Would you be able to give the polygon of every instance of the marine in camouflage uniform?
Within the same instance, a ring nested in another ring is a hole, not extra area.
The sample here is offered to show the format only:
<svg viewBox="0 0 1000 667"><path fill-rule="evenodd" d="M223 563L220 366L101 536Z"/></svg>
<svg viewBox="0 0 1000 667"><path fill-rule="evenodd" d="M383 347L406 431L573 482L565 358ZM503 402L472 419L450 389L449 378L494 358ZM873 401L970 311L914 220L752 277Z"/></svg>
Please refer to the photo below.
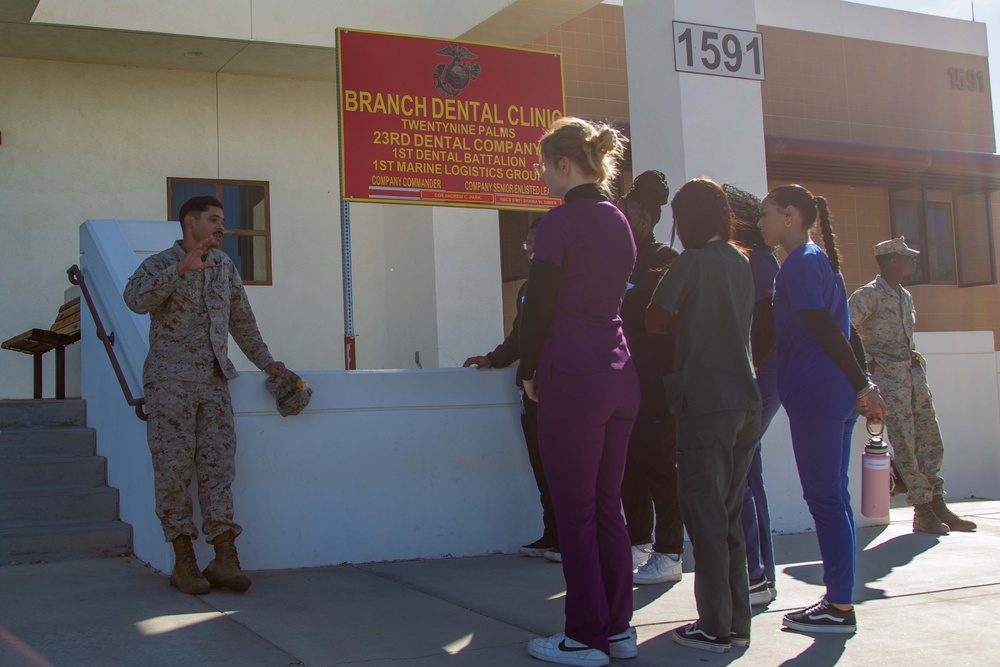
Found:
<svg viewBox="0 0 1000 667"><path fill-rule="evenodd" d="M219 538L231 543L243 530L234 520L231 486L235 475L236 438L228 381L237 377L237 371L228 356L229 334L255 366L279 376L285 365L275 361L261 337L237 269L229 257L214 247L222 236L222 205L210 198L205 211L182 212L184 238L169 249L146 259L128 281L123 297L128 307L139 314L150 313L149 352L143 368L143 382L148 415L147 435L153 463L156 508L167 542L187 544L199 534L192 518L192 502L188 487L196 473L205 540L218 546ZM186 547L177 559L188 556ZM205 589L204 582L194 588Z"/></svg>
<svg viewBox="0 0 1000 667"><path fill-rule="evenodd" d="M907 487L907 502L915 507L914 530L939 534L954 530L972 530L976 524L958 518L943 505L944 482L939 473L942 466L944 446L927 382L925 361L915 349L913 338L915 311L911 295L899 282L915 269L914 257L920 253L906 246L904 237L876 244L874 252L882 270L875 280L858 289L849 299L851 321L862 337L873 381L878 385L889 410L884 425L894 453L894 462Z"/></svg>

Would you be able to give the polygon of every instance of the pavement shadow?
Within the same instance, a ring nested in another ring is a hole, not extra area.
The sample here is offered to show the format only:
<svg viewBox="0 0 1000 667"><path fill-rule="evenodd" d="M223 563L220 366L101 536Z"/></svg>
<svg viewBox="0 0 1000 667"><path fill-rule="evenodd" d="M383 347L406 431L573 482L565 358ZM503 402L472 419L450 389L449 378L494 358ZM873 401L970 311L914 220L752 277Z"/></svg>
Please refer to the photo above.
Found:
<svg viewBox="0 0 1000 667"><path fill-rule="evenodd" d="M670 582L672 583L645 585L638 585L633 587L633 608L638 609L649 605L668 593L676 586L678 582ZM687 575L693 577L693 573Z"/></svg>
<svg viewBox="0 0 1000 667"><path fill-rule="evenodd" d="M777 667L832 667L838 663L844 654L847 642L855 635L837 634L830 634L812 637L813 641L806 650L794 657L781 662ZM798 634L784 628L782 632Z"/></svg>
<svg viewBox="0 0 1000 667"><path fill-rule="evenodd" d="M885 527L874 527L858 531L856 581L853 596L856 602L887 598L884 590L868 585L880 580L897 568L907 565L917 556L938 544L939 536L922 533L910 533L894 537L871 548L867 548L885 529ZM819 586L823 586L823 566L821 562L786 566L781 572L802 582Z"/></svg>
<svg viewBox="0 0 1000 667"><path fill-rule="evenodd" d="M654 637L644 640L640 646L640 658L634 662L638 665L669 665L676 667L698 666L703 667L723 667L740 660L745 654L744 649L735 649L728 653L721 654L711 653L679 645L671 639L672 631L665 631ZM618 661L611 664L625 667L629 661ZM679 623L676 627L682 627L685 623Z"/></svg>
<svg viewBox="0 0 1000 667"><path fill-rule="evenodd" d="M858 554L854 599L860 601L887 598L884 590L869 585L880 580L898 568L907 565L916 557L938 544L940 536L915 532L894 537Z"/></svg>

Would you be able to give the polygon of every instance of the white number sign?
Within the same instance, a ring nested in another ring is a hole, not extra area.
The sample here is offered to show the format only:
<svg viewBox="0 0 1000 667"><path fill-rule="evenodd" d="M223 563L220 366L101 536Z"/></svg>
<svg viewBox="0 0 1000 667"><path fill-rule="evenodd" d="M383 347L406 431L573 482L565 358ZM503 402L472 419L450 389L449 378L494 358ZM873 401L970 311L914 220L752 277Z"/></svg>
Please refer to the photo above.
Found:
<svg viewBox="0 0 1000 667"><path fill-rule="evenodd" d="M757 80L764 80L763 44L762 33L673 21L673 34L676 71Z"/></svg>

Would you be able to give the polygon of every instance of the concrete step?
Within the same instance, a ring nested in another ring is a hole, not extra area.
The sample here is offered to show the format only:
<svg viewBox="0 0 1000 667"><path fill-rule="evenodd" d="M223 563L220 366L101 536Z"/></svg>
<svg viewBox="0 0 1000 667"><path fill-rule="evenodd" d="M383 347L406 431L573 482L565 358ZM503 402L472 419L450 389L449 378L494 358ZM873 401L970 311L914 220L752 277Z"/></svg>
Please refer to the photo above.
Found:
<svg viewBox="0 0 1000 667"><path fill-rule="evenodd" d="M54 489L30 491L0 491L0 529L64 523L92 523L116 520L118 516L118 490L107 487L100 488L84 488Z"/></svg>
<svg viewBox="0 0 1000 667"><path fill-rule="evenodd" d="M9 492L51 489L69 489L83 487L93 488L106 486L106 458L92 455L81 457L10 460L0 466L0 490Z"/></svg>
<svg viewBox="0 0 1000 667"><path fill-rule="evenodd" d="M130 525L119 521L63 524L0 529L0 565L46 561L60 561L93 558L114 557L131 553L132 543L132 530Z"/></svg>
<svg viewBox="0 0 1000 667"><path fill-rule="evenodd" d="M49 399L26 399L22 400L0 400L0 430L16 427L81 427L86 425L85 401L78 399L61 400Z"/></svg>
<svg viewBox="0 0 1000 667"><path fill-rule="evenodd" d="M59 458L90 456L96 452L96 433L93 429L78 427L70 428L8 428L0 431L0 461L54 457Z"/></svg>

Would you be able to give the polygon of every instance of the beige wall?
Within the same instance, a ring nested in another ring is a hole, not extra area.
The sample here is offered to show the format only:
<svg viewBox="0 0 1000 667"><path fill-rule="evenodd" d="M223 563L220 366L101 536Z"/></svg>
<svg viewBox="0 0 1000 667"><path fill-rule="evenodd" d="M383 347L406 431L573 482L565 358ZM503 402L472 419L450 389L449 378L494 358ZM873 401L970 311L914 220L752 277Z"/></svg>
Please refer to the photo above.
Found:
<svg viewBox="0 0 1000 667"><path fill-rule="evenodd" d="M298 368L342 368L342 312L334 84L327 83L0 58L0 132L0 277L5 300L0 335L3 340L27 329L50 325L67 287L65 269L79 261L78 225L87 218L106 218L163 220L166 215L166 180L168 176L269 180L271 192L273 287L247 287L265 338L277 357ZM0 356L0 397L29 397L31 389L30 358L4 351ZM359 222L359 244L366 250L380 243L367 237L379 231ZM45 373L46 395L52 395L51 359ZM307 295L311 303L290 299L292 294ZM290 325L296 328L295 336L284 335Z"/></svg>
<svg viewBox="0 0 1000 667"><path fill-rule="evenodd" d="M875 144L993 153L995 146L987 57L764 26L766 81L762 83L765 134ZM833 212L845 279L851 291L871 280L878 272L872 254L872 244L892 237L887 188L804 183L812 192L828 197ZM995 346L1000 350L1000 289L997 285L963 288L953 285L918 285L910 287L917 310L917 331L950 331L993 330ZM948 69L953 67L983 71L985 92L952 90ZM994 220L1000 221L1000 208L994 205ZM1000 262L996 235L994 257Z"/></svg>
<svg viewBox="0 0 1000 667"><path fill-rule="evenodd" d="M335 370L344 368L339 173L335 83L328 82L0 58L0 256L0 289L5 296L0 341L52 322L69 286L64 271L79 260L79 224L88 219L164 220L167 215L166 178L173 177L269 181L272 285L246 287L264 338L274 355L296 369ZM359 204L351 206L358 368L414 368L414 351L420 351L424 367L456 364L502 334L499 256L495 211ZM0 354L0 398L31 396L31 358L6 351ZM416 289L428 300L401 305L400 276L417 275L406 287ZM233 344L230 351L239 370L254 369ZM52 396L52 359L45 361L46 396Z"/></svg>
<svg viewBox="0 0 1000 667"><path fill-rule="evenodd" d="M142 33L157 33L254 40L276 44L298 44L334 47L337 27L407 34L454 36L463 33L509 5L508 0L477 0L473 2L453 3L436 0L367 0L363 2L333 2L329 0L212 0L172 0L168 2L150 2L146 0L40 0L33 17L36 22L107 29L130 30Z"/></svg>
<svg viewBox="0 0 1000 667"><path fill-rule="evenodd" d="M766 81L761 84L765 133L867 144L897 145L937 149L994 152L995 145L987 60L985 56L760 25L764 37ZM629 121L627 74L624 46L623 8L602 4L524 46L563 53L568 113L599 119ZM870 247L891 235L887 188L805 183L812 190L829 198L834 215L845 278L851 291L871 280L878 273ZM1000 286L961 288L948 285L921 285L911 288L918 311L918 331L992 330L1000 350ZM985 93L952 90L948 68L983 70ZM514 313L513 299L505 298L505 323L508 329ZM1000 229L995 232L995 255L1000 266ZM505 295L516 295L515 284L505 285ZM1000 221L1000 203L994 206L994 220Z"/></svg>
<svg viewBox="0 0 1000 667"><path fill-rule="evenodd" d="M765 134L837 140L863 144L891 145L951 150L994 152L995 144L987 57L763 26L766 80L762 84ZM951 89L950 67L984 72L984 92Z"/></svg>
<svg viewBox="0 0 1000 667"><path fill-rule="evenodd" d="M860 187L815 183L801 183L815 194L822 195L828 199L834 219L833 227L837 237L843 272L849 293L873 279L879 271L871 249L875 243L891 238L888 189L876 187ZM925 332L940 331L993 331L995 348L1000 349L1000 286L996 285L962 288L952 285L933 285L926 284L907 287L913 296L917 315L916 330ZM995 220L1000 220L1000 206L995 202L993 214ZM995 260L1000 266L1000 254L994 249ZM773 180L768 186L774 187L783 183ZM817 235L816 242L822 245L822 240Z"/></svg>
<svg viewBox="0 0 1000 667"><path fill-rule="evenodd" d="M622 7L600 4L524 45L524 48L561 52L563 57L564 79L567 113L591 119L628 121L628 87L625 52L624 16Z"/></svg>

